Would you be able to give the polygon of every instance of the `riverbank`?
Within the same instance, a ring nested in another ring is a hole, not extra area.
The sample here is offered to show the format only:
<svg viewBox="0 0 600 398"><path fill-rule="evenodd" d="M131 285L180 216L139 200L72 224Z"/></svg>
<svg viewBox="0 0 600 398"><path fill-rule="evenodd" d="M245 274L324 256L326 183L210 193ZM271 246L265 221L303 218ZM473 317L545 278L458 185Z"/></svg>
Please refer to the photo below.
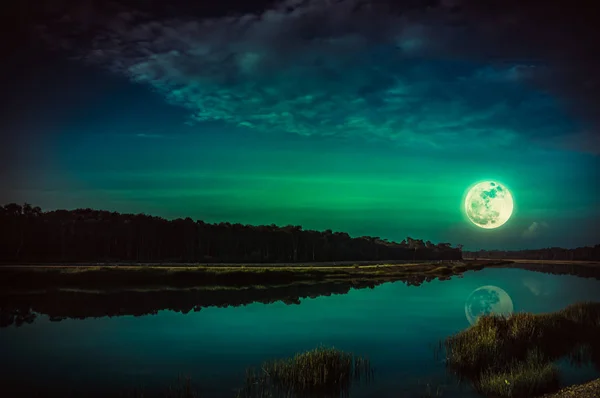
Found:
<svg viewBox="0 0 600 398"><path fill-rule="evenodd" d="M600 379L596 379L587 383L579 385L571 386L565 388L555 393L545 395L540 398L596 398L600 397Z"/></svg>
<svg viewBox="0 0 600 398"><path fill-rule="evenodd" d="M493 315L483 315L474 325L446 339L445 344L447 365L449 370L460 378L471 381L476 391L486 396L513 398L527 398L555 392L559 390L560 374L556 361L564 358L598 367L600 363L600 347L597 336L600 335L600 303L590 302L581 302L552 313L518 313L508 317ZM584 395L569 395L579 397Z"/></svg>
<svg viewBox="0 0 600 398"><path fill-rule="evenodd" d="M173 287L214 286L243 286L289 284L296 282L361 281L375 280L380 281L408 280L418 276L445 278L472 270L480 270L487 266L496 266L510 263L506 261L468 261L368 265L359 264L340 266L308 266L304 265L284 266L248 266L241 264L234 266L190 266L170 265L150 266L142 265L130 266L112 265L90 266L33 265L21 266L0 266L0 287L17 289L24 288L31 289L65 287L93 288L148 287L152 286Z"/></svg>
<svg viewBox="0 0 600 398"><path fill-rule="evenodd" d="M465 260L376 260L371 261L342 261L287 263L283 262L271 263L250 263L228 262L197 263L173 262L69 262L65 263L55 262L48 262L38 263L32 262L12 263L0 262L0 268L5 267L80 267L105 266L128 266L135 267L142 266L175 268L182 267L219 267L217 268L238 267L269 268L306 267L348 267L356 265L362 266L375 265L404 265L427 264L450 264L465 261ZM486 259L477 260L469 259L467 261L490 262L497 262L506 260Z"/></svg>
<svg viewBox="0 0 600 398"><path fill-rule="evenodd" d="M600 263L584 261L542 260L515 260L513 263L495 265L494 267L501 268L516 268L536 272L558 275L570 275L588 278L600 279Z"/></svg>

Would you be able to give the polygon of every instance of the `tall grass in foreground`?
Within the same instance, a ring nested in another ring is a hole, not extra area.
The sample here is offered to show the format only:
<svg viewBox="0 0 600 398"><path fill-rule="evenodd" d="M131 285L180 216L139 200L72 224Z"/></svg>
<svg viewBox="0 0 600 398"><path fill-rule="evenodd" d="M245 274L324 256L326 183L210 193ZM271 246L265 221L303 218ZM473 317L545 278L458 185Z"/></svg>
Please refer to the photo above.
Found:
<svg viewBox="0 0 600 398"><path fill-rule="evenodd" d="M351 385L355 382L362 380L369 382L373 376L373 370L368 360L364 358L332 348L320 347L309 351L297 354L292 358L268 361L262 364L259 370L253 368L247 369L245 386L238 392L238 398L295 397L348 397Z"/></svg>
<svg viewBox="0 0 600 398"><path fill-rule="evenodd" d="M577 347L588 347L591 354L590 359L599 367L600 359L595 353L600 352L600 303L579 303L554 313L542 314L519 313L506 318L501 316L489 315L479 318L475 325L445 340L446 360L448 368L460 377L470 380L478 391L487 396L502 397L530 397L557 390L559 386L559 374L553 362L562 356L569 356Z"/></svg>
<svg viewBox="0 0 600 398"><path fill-rule="evenodd" d="M312 350L297 354L290 358L267 361L261 365L260 369L251 368L247 369L244 386L235 394L239 398L290 398L294 397L327 398L348 397L352 383L360 381L371 382L374 372L368 360L362 357L333 348L319 347ZM198 398L202 396L192 387L191 378L179 376L177 382L166 391L158 395L167 398ZM121 397L138 398L157 397L157 393L152 391L148 393L140 389L126 392Z"/></svg>
<svg viewBox="0 0 600 398"><path fill-rule="evenodd" d="M483 371L477 384L476 389L485 396L508 397L531 397L558 390L559 386L559 376L558 371L555 365L545 360L538 351L534 350L529 352L527 359L524 361L517 361L503 371L495 371L488 369Z"/></svg>

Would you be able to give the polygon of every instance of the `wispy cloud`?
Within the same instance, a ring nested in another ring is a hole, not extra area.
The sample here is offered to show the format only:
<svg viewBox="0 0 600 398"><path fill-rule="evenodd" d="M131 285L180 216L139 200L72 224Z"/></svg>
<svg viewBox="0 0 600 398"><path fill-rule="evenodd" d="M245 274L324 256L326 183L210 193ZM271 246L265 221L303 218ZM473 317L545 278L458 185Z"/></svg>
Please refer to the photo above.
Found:
<svg viewBox="0 0 600 398"><path fill-rule="evenodd" d="M534 48L532 56L524 56L523 46L499 43L498 32L511 27L502 19L489 20L487 26L466 12L459 24L453 24L451 8L462 2L442 2L442 6L407 10L398 14L383 6L351 0L338 2L288 0L261 13L210 19L179 18L161 19L133 10L125 9L107 14L83 12L70 14L56 25L47 25L42 30L45 38L77 52L86 62L104 67L158 91L168 102L190 109L191 120L198 122L217 121L269 134L292 133L303 135L355 137L437 148L452 146L487 148L493 147L523 147L525 142L535 143L539 137L554 137L555 142L569 142L568 149L579 150L580 127L565 118L558 101L537 89L559 72L551 66L552 54ZM91 40L82 44L57 33L59 28L74 27L89 34ZM518 26L525 23L518 15L508 14Z"/></svg>
<svg viewBox="0 0 600 398"><path fill-rule="evenodd" d="M543 229L545 229L549 227L547 223L545 222L540 222L534 221L522 232L522 236L525 238L532 238L537 236L541 233Z"/></svg>
<svg viewBox="0 0 600 398"><path fill-rule="evenodd" d="M531 278L524 278L523 281L523 285L528 289L529 289L532 294L536 296L540 296L542 294L543 290L543 286L541 282L541 281Z"/></svg>

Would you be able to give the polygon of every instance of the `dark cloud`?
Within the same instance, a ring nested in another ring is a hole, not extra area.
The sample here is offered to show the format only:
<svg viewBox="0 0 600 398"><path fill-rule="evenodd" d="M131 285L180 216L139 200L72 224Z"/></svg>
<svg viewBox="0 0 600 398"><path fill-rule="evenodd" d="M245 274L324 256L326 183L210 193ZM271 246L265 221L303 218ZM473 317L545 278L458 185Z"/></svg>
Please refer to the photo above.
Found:
<svg viewBox="0 0 600 398"><path fill-rule="evenodd" d="M55 47L67 49L85 62L101 66L160 92L170 103L188 108L195 122L217 121L269 133L283 132L304 135L358 136L371 140L390 140L403 145L422 145L434 148L471 145L486 148L493 146L524 148L527 143L598 153L598 97L599 43L593 40L595 22L589 13L564 4L540 2L454 0L402 2L402 7L382 1L288 0L280 3L254 2L233 11L227 1L220 7L158 5L152 2L79 3L75 6L64 5L55 21L37 24L39 34Z"/></svg>
<svg viewBox="0 0 600 398"><path fill-rule="evenodd" d="M600 79L596 71L600 70L600 41L595 39L600 33L598 14L583 3L555 2L532 0L526 2L513 0L497 1L455 0L459 10L456 14L469 36L468 40L457 42L459 36L440 34L452 41L448 47L452 52L460 55L481 57L507 63L519 59L537 67L534 74L532 69L527 70L528 77L536 86L555 95L573 116L580 118L587 125L586 129L572 133L568 139L564 139L561 143L570 148L598 153L600 149L599 135L600 115L597 111L600 105Z"/></svg>

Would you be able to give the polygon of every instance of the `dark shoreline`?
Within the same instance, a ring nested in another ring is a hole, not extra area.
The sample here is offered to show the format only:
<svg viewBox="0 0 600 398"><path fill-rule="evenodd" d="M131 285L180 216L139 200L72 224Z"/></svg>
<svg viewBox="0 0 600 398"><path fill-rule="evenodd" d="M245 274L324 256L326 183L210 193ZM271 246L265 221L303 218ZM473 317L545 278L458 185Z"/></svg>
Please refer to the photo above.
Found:
<svg viewBox="0 0 600 398"><path fill-rule="evenodd" d="M225 272L220 278L225 284L196 283L192 280L174 279L185 283L168 285L165 280L154 280L162 283L132 283L132 278L126 278L129 284L109 283L115 279L103 277L99 280L91 280L96 271L90 271L85 279L88 283L79 284L77 280L61 283L61 268L52 270L58 277L43 284L29 282L10 286L2 276L10 268L0 269L0 309L0 327L17 326L34 322L38 315L46 315L53 321L130 315L135 316L151 315L163 310L169 310L182 313L195 312L207 307L221 307L236 306L258 303L268 304L280 301L288 305L299 305L301 299L347 293L352 289L373 288L384 283L399 282L411 286L418 286L436 279L446 280L470 270L480 270L486 267L495 268L517 268L547 273L566 274L598 279L598 274L589 274L590 267L562 266L544 267L493 261L486 263L469 261L442 268L439 264L415 265L403 267L384 266L352 267L322 268L299 267L295 270L279 269L271 276L266 268L243 269L247 274L272 283L250 283L249 279L239 280L241 267L231 269L238 278L231 278L231 272ZM38 275L39 271L34 267L16 268L20 282L25 282L24 277ZM119 268L119 272L132 275L142 272L139 268ZM288 279L291 273L292 281L282 282L277 271L285 271ZM159 275L169 271L169 267L161 269ZM182 267L179 272L186 271L188 267ZM313 278L316 271L320 279ZM110 278L118 275L109 273Z"/></svg>
<svg viewBox="0 0 600 398"><path fill-rule="evenodd" d="M444 264L432 263L425 264L329 267L307 267L301 266L281 268L249 267L148 267L144 266L128 267L121 266L103 267L0 267L0 327L17 326L34 322L38 314L48 315L51 321L59 321L63 319L129 315L138 316L154 314L162 310L170 310L184 313L200 310L205 307L223 307L244 305L257 302L266 304L281 301L289 305L300 304L300 299L348 293L352 289L373 288L383 283L400 281L410 286L417 286L436 279L444 280L471 270L481 270L487 265L500 265L500 262L483 262L479 261Z"/></svg>
<svg viewBox="0 0 600 398"><path fill-rule="evenodd" d="M111 262L18 262L0 262L0 269L3 267L84 267L107 266L114 266L135 267L139 266L160 267L209 267L213 268L220 267L248 267L271 268L294 267L346 267L356 265L364 266L371 265L389 265L412 264L428 264L432 263L447 264L465 261L460 260L384 260L362 261L348 261L296 262L258 263L220 262L201 263L187 262ZM506 260L487 259L474 260L480 262L497 262ZM474 261L470 259L467 261Z"/></svg>
<svg viewBox="0 0 600 398"><path fill-rule="evenodd" d="M315 283L331 281L408 280L416 276L433 276L442 277L461 274L469 270L479 270L487 266L507 264L507 262L472 261L443 263L433 262L417 264L395 264L336 266L306 266L300 265L284 267L248 267L244 265L211 267L203 266L120 266L0 266L0 288L25 289L57 288L61 287L98 288L150 287L154 286L175 287L230 286L238 287L260 285L276 285L309 282Z"/></svg>
<svg viewBox="0 0 600 398"><path fill-rule="evenodd" d="M572 397L581 398L596 398L600 396L600 378L586 383L566 387L562 389L557 392L545 395L540 398L574 398Z"/></svg>
<svg viewBox="0 0 600 398"><path fill-rule="evenodd" d="M536 272L558 275L569 275L589 278L600 279L600 263L586 262L566 262L558 260L554 261L536 261L527 262L526 260L523 262L519 261L515 261L511 263L496 265L493 267L500 268L516 268Z"/></svg>

